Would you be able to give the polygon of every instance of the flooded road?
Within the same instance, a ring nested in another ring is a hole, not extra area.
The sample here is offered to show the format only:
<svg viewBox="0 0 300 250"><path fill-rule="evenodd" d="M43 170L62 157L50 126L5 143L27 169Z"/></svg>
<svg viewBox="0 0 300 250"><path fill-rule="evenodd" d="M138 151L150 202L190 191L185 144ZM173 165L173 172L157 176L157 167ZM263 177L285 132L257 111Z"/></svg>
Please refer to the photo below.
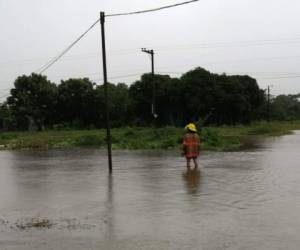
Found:
<svg viewBox="0 0 300 250"><path fill-rule="evenodd" d="M112 176L108 176L106 152L93 149L9 152L0 152L0 250L64 249L68 250L87 249L250 249L300 249L300 153L300 131L295 134L265 141L260 148L241 152L214 153L204 152L200 158L200 171L186 171L185 162L178 152L162 151L118 151L113 153L114 172Z"/></svg>

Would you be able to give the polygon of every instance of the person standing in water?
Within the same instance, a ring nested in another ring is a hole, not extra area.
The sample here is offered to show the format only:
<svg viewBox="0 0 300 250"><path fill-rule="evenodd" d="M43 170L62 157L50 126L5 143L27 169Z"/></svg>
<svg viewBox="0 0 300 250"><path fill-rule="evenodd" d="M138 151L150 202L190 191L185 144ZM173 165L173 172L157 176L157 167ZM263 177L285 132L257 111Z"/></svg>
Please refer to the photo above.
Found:
<svg viewBox="0 0 300 250"><path fill-rule="evenodd" d="M190 123L185 127L186 133L183 138L183 154L186 158L187 164L187 168L190 169L191 160L193 160L195 169L196 168L198 168L197 157L199 156L200 150L200 139L197 133L197 129L195 125L196 124Z"/></svg>

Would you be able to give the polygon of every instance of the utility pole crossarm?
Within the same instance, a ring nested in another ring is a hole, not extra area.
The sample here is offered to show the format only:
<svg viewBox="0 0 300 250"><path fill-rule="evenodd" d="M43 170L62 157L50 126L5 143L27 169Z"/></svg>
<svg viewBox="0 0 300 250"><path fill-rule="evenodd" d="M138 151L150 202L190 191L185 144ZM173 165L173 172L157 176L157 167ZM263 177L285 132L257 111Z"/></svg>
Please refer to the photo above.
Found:
<svg viewBox="0 0 300 250"><path fill-rule="evenodd" d="M154 51L152 50L148 50L145 48L140 49L143 50L141 51L152 55L153 53L154 55Z"/></svg>

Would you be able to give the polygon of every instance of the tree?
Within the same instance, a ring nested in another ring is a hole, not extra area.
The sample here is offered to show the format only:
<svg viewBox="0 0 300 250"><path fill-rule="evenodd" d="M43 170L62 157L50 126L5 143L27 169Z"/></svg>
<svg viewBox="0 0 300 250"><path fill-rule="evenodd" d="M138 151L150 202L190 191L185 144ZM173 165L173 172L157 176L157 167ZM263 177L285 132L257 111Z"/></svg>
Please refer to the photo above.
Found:
<svg viewBox="0 0 300 250"><path fill-rule="evenodd" d="M165 98L167 94L166 84L170 79L170 77L166 75L154 75L154 77L150 74L145 74L141 76L141 80L137 81L130 86L129 91L129 95L132 102L132 108L135 115L136 119L135 123L139 125L148 125L152 123L154 119L151 109L153 97L153 84L155 84L156 113L158 114L158 121L161 122L163 118L163 113Z"/></svg>
<svg viewBox="0 0 300 250"><path fill-rule="evenodd" d="M95 110L94 101L95 95L94 91L93 84L88 78L80 78L76 79L69 79L65 81L62 80L60 85L58 87L58 101L57 106L59 121L73 127L80 128L86 127L93 124L95 120Z"/></svg>
<svg viewBox="0 0 300 250"><path fill-rule="evenodd" d="M280 95L278 96L272 100L271 107L271 115L272 119L277 120L293 120L300 119L300 104L298 95Z"/></svg>
<svg viewBox="0 0 300 250"><path fill-rule="evenodd" d="M131 121L133 114L131 108L131 104L129 96L128 86L124 83L120 83L116 85L109 83L108 86L108 97L109 109L111 124L113 127L117 127L127 125ZM106 109L104 90L104 85L96 87L95 94L95 103L97 118L97 126L101 127L105 127L105 107Z"/></svg>
<svg viewBox="0 0 300 250"><path fill-rule="evenodd" d="M213 115L210 121L219 124L226 124L247 123L256 118L256 110L263 104L264 98L264 93L259 88L255 79L248 76L228 76L224 74L221 75L213 74L202 68L197 68L188 72L181 77L184 91L183 92L183 103L185 111L185 122L194 121L205 117L213 110Z"/></svg>
<svg viewBox="0 0 300 250"><path fill-rule="evenodd" d="M205 117L215 106L215 101L216 101L214 97L216 88L216 81L215 76L208 71L199 67L186 73L181 77L181 79L183 86L183 90L182 94L183 96L184 116L185 123L192 121L197 121L201 118Z"/></svg>
<svg viewBox="0 0 300 250"><path fill-rule="evenodd" d="M37 126L37 130L42 130L44 126L52 124L55 113L55 105L57 97L57 88L55 84L48 81L46 76L44 76L37 74L33 73L29 76L25 75L18 77L14 83L14 87L11 91L11 96L8 97L7 102L8 106L16 120L17 124L17 128L22 129L28 129L30 125Z"/></svg>
<svg viewBox="0 0 300 250"><path fill-rule="evenodd" d="M11 111L8 107L7 103L5 101L4 103L0 104L0 130L11 130L15 129L16 125L16 123Z"/></svg>
<svg viewBox="0 0 300 250"><path fill-rule="evenodd" d="M184 118L185 110L185 106L184 102L185 102L183 94L185 90L181 80L177 78L171 78L166 81L163 86L163 90L158 97L159 101L158 102L158 111L159 115L158 117L161 124L164 125L183 126L185 122Z"/></svg>
<svg viewBox="0 0 300 250"><path fill-rule="evenodd" d="M193 121L206 120L206 123L211 123L219 125L225 124L248 123L265 117L266 108L266 99L264 91L260 89L255 79L248 76L242 76L238 75L232 76L214 74L202 68L198 67L184 74L179 78L172 78L168 75L161 75L143 74L141 79L135 82L129 87L122 83L116 84L108 83L108 96L111 125L115 127L130 125L148 126L154 124L163 126L168 125L182 126L187 123ZM39 129L56 124L76 128L105 127L105 106L104 85L97 86L87 78L70 79L63 81L57 86L44 76L33 74L32 75L18 77L15 82L15 88L11 90L11 95L7 101L7 105L1 108L0 121L5 118L12 127L14 123L18 129L25 129L31 124L37 125ZM272 105L273 112L276 119L292 119L299 116L299 102L296 96L283 96L277 98ZM154 119L151 108L153 99L153 84L155 84L155 97L157 118Z"/></svg>
<svg viewBox="0 0 300 250"><path fill-rule="evenodd" d="M248 76L228 76L224 75L218 78L218 85L220 85L223 90L222 95L214 98L218 101L218 107L219 115L223 117L222 121L229 124L244 123L248 123L257 118L257 111L259 107L263 105L264 101L264 92L260 90L257 84L256 80Z"/></svg>

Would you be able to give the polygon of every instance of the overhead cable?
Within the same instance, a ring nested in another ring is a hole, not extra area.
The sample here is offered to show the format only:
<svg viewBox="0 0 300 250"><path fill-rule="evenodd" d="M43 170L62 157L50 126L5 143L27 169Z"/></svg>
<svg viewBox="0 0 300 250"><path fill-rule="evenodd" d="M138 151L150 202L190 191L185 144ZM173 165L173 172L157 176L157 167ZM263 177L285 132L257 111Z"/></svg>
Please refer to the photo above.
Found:
<svg viewBox="0 0 300 250"><path fill-rule="evenodd" d="M171 45L155 45L153 48L162 52L172 50L170 51L177 50L194 50L204 48L211 48L228 47L228 44L230 47L251 46L259 46L268 45L272 44L277 45L293 43L300 43L300 38L291 38L289 39L263 40L242 41L222 42L216 42L193 44ZM19 65L32 64L37 62L43 60L43 58L33 58L35 59L12 60L4 61L0 61L0 66L4 67L12 65ZM73 55L68 56L64 57L64 60L71 60L88 59L92 57L97 57L101 54L98 52L92 52L94 53L89 53ZM112 56L115 55L126 55L128 54L139 53L139 47L135 48L125 49L112 50L108 50Z"/></svg>
<svg viewBox="0 0 300 250"><path fill-rule="evenodd" d="M40 74L47 70L50 67L55 63L65 54L78 42L100 21L100 18L99 18L81 35L71 44L57 56L55 57L43 66L34 72L36 72ZM113 14L106 15L106 17L121 16L127 15L138 14L149 12L159 11L160 10L174 7L187 4L198 1L200 0L190 0L192 1L188 1L175 4L161 7L157 8L140 11L123 13Z"/></svg>
<svg viewBox="0 0 300 250"><path fill-rule="evenodd" d="M121 75L115 76L109 77L108 81L109 80L115 79L126 78L135 76L139 76L143 74L144 73L137 73L133 74ZM103 80L102 78L99 78L95 79L90 79L93 81L103 81Z"/></svg>
<svg viewBox="0 0 300 250"><path fill-rule="evenodd" d="M269 77L256 77L257 79L264 80L268 79L270 80L285 79L289 79L300 78L300 75L296 75L292 76L293 75L289 76L285 76Z"/></svg>
<svg viewBox="0 0 300 250"><path fill-rule="evenodd" d="M72 43L57 56L55 57L43 66L37 70L35 71L40 74L47 70L50 67L56 62L65 54L77 43L95 26L100 20L101 19L97 19L97 21L96 21L82 34Z"/></svg>
<svg viewBox="0 0 300 250"><path fill-rule="evenodd" d="M109 14L105 15L105 17L110 17L121 16L130 15L146 13L151 12L157 11L169 8L171 8L179 6L188 4L199 1L200 0L190 0L192 1L188 1L175 4L161 7L157 8L144 10L140 11L128 12L123 13Z"/></svg>

